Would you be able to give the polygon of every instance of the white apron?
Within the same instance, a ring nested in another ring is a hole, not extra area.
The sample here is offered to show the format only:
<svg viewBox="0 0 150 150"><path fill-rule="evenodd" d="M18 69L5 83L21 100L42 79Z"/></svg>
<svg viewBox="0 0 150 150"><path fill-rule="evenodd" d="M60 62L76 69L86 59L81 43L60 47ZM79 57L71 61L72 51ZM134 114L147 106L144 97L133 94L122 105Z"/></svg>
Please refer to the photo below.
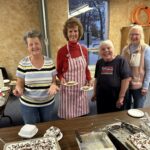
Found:
<svg viewBox="0 0 150 150"><path fill-rule="evenodd" d="M74 86L67 86L61 85L60 99L58 111L58 116L61 118L69 119L72 118L88 114L89 112L89 103L88 101L86 92L80 90L81 87L85 85L86 81L86 61L83 54L81 47L79 43L81 53L82 55L76 58L71 58L71 54L70 53L68 44L67 43L67 48L69 56L68 61L68 68L67 72L64 73L64 77L67 83L69 81L74 81L78 82L78 84Z"/></svg>

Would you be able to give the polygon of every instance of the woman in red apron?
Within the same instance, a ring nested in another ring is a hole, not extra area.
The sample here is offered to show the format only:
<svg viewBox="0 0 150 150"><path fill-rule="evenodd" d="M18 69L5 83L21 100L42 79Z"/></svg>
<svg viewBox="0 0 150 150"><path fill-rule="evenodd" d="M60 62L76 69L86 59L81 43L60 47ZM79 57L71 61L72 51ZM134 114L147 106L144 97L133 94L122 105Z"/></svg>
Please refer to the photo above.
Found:
<svg viewBox="0 0 150 150"><path fill-rule="evenodd" d="M81 24L79 20L75 18L71 18L66 21L66 22L64 26L64 30L63 31L64 35L68 42L66 45L59 49L57 56L57 66L58 76L61 82L60 93L60 99L58 111L58 116L61 118L68 119L76 117L85 115L89 113L89 102L87 98L86 92L82 91L81 88L82 87L86 85L91 85L91 77L90 72L87 65L88 53L86 48L82 46L78 43L79 39L81 38L83 33L83 29ZM66 84L66 83L70 81L74 81L76 83L75 84L71 86Z"/></svg>

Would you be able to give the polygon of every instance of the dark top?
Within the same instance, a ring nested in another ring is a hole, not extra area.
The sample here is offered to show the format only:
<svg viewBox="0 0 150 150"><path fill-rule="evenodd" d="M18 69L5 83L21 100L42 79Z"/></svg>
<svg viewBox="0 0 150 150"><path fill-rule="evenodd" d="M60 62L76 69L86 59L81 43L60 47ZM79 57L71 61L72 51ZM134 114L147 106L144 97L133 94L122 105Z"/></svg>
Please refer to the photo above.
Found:
<svg viewBox="0 0 150 150"><path fill-rule="evenodd" d="M131 72L128 64L126 60L122 57L118 55L117 57L110 62L106 62L102 59L98 60L96 65L95 76L96 80L97 78L97 87L101 89L107 89L107 90L111 88L119 88L121 85L121 80L125 79L131 76Z"/></svg>

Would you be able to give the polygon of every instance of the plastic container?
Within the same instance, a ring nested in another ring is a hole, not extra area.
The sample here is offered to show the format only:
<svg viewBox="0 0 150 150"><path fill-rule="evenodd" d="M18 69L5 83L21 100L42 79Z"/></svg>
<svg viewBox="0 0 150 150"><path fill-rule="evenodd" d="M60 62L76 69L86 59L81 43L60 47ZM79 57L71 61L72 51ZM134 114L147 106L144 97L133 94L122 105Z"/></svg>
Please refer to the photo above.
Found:
<svg viewBox="0 0 150 150"><path fill-rule="evenodd" d="M23 126L20 130L18 134L20 136L26 138L32 138L38 131L38 129L35 125L27 124Z"/></svg>

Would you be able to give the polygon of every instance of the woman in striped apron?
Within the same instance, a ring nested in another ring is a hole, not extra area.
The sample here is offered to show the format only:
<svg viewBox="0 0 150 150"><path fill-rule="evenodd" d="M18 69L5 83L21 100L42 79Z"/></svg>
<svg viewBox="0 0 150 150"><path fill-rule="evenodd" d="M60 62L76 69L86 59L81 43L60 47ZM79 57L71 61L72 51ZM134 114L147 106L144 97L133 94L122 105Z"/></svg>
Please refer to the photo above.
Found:
<svg viewBox="0 0 150 150"><path fill-rule="evenodd" d="M57 68L58 76L61 82L60 95L60 99L58 111L58 116L61 118L68 119L76 117L85 115L89 113L89 103L87 97L86 92L82 91L81 87L85 85L91 85L91 77L90 72L88 68L87 63L88 54L87 49L79 44L78 41L81 37L83 32L83 29L81 24L78 19L74 18L69 18L66 22L64 26L64 30L63 30L65 38L69 41L66 45L59 49L57 56ZM67 81L75 81L75 83L78 83L71 86L66 86Z"/></svg>

